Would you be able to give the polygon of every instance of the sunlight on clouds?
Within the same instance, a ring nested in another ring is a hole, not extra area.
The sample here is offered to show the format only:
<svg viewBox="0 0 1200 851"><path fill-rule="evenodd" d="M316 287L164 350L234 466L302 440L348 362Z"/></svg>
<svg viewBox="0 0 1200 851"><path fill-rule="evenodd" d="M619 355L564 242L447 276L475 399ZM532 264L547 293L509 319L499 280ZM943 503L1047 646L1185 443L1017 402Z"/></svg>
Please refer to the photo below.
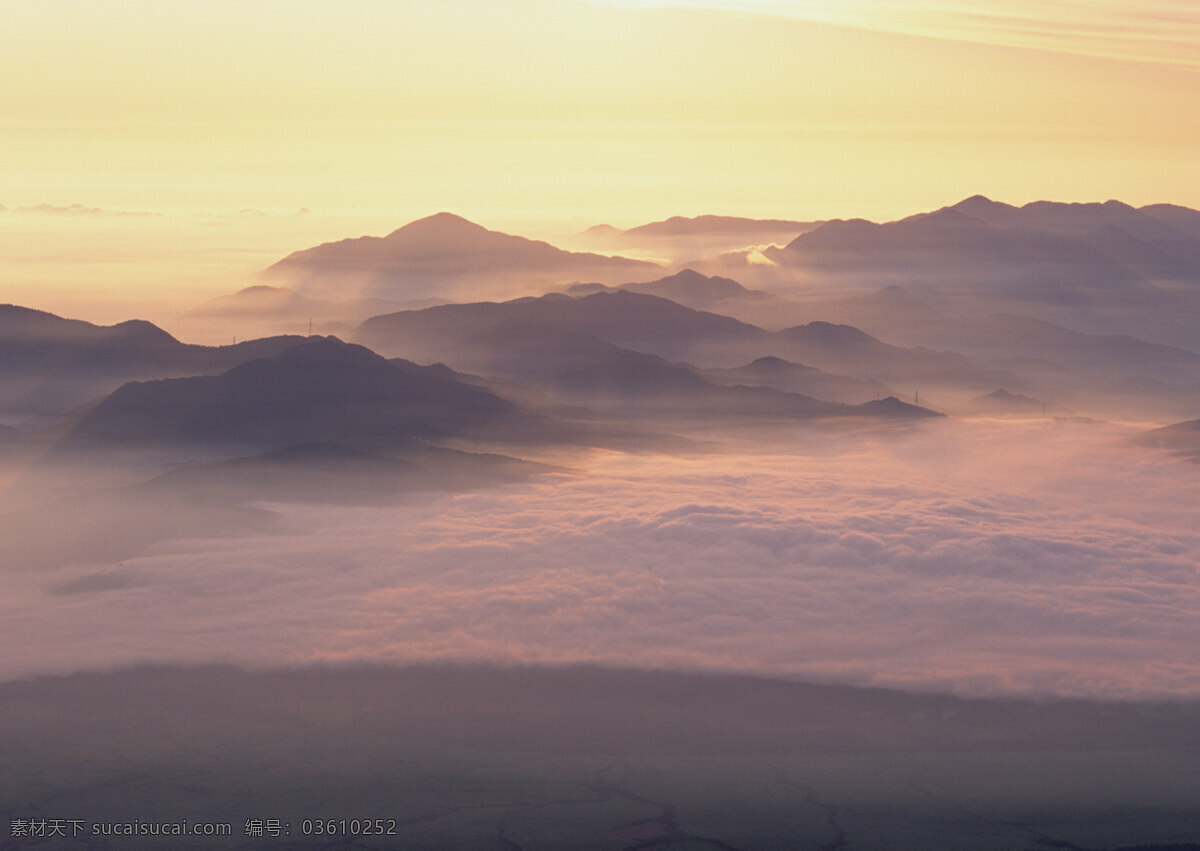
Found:
<svg viewBox="0 0 1200 851"><path fill-rule="evenodd" d="M902 3L891 0L616 0L621 5L637 7L685 7L803 19L816 22L883 30L913 35L955 39L1173 65L1200 71L1200 6L1190 0L1156 0L1151 4L1117 0L1094 0L1085 4L1068 0L1001 0L916 0Z"/></svg>
<svg viewBox="0 0 1200 851"><path fill-rule="evenodd" d="M896 217L979 193L1012 201L1121 199L1134 204L1168 201L1196 205L1197 76L1177 67L1193 67L1200 31L1188 6L1157 4L1154 14L1110 2L1080 14L1067 5L822 3L697 0L655 4L516 0L503 4L450 0L440 3L163 3L49 1L15 6L5 21L10 43L0 57L0 72L8 82L0 125L0 203L13 208L44 203L193 213L249 207L391 217L388 227L444 209L521 232L510 221L638 224L675 215L718 214L785 218ZM1079 52L1156 58L1157 66L1080 57ZM1045 42L1053 51L1015 50L1033 41ZM916 40L899 32L953 36Z"/></svg>

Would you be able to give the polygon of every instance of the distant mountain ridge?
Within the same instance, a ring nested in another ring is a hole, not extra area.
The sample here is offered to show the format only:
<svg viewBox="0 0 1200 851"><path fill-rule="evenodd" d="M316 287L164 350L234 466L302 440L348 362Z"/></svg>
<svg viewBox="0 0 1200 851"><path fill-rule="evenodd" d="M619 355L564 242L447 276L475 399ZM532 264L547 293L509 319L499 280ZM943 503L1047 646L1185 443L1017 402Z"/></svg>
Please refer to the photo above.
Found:
<svg viewBox="0 0 1200 851"><path fill-rule="evenodd" d="M456 381L441 368L390 362L367 349L332 338L318 338L269 357L246 362L218 375L126 383L86 413L67 435L64 445L145 445L159 443L229 444L264 451L296 444L329 441L389 441L444 436L499 419L513 411L513 406L483 389Z"/></svg>
<svg viewBox="0 0 1200 851"><path fill-rule="evenodd" d="M969 413L994 416L1028 416L1046 412L1046 405L1042 400L1024 395L1011 393L1002 387L996 390L979 396L967 403L966 409Z"/></svg>
<svg viewBox="0 0 1200 851"><path fill-rule="evenodd" d="M800 232L817 226L820 222L771 219L758 219L741 217L710 215L701 215L696 217L673 216L666 220L654 222L632 228L621 232L624 236L702 236L718 234L739 233L754 235L766 232Z"/></svg>
<svg viewBox="0 0 1200 851"><path fill-rule="evenodd" d="M304 336L269 337L225 346L201 346L183 343L151 323L135 319L107 327L14 305L0 305L0 408L45 413L62 412L131 380L221 372L245 361L275 354L304 342Z"/></svg>
<svg viewBox="0 0 1200 851"><path fill-rule="evenodd" d="M767 257L782 266L810 268L830 273L942 279L953 277L1000 283L1032 299L1070 303L1087 293L1155 278L1200 281L1200 236L1185 208L1148 207L1139 209L1117 201L1077 204L1037 201L1018 207L974 195L954 205L883 224L857 219L831 221L799 236L783 248L767 250Z"/></svg>
<svg viewBox="0 0 1200 851"><path fill-rule="evenodd" d="M1200 419L1194 419L1143 432L1134 439L1136 443L1143 445L1167 450L1195 461L1200 461Z"/></svg>
<svg viewBox="0 0 1200 851"><path fill-rule="evenodd" d="M303 294L329 298L382 298L398 301L431 296L451 297L471 288L521 286L527 293L530 286L586 280L613 282L641 277L660 269L656 263L590 253L573 253L544 242L492 231L456 215L442 212L410 223L383 237L364 236L324 244L295 252L266 269L266 277L288 280Z"/></svg>
<svg viewBox="0 0 1200 851"><path fill-rule="evenodd" d="M419 311L404 311L373 318L361 324L354 339L376 350L418 361L438 357L466 371L501 372L517 379L532 374L543 375L555 363L594 362L608 345L656 356L671 362L692 362L700 368L727 367L771 355L843 375L849 374L879 382L942 382L976 388L993 386L1012 377L997 370L984 368L959 354L889 345L853 327L815 322L773 333L726 316L685 307L668 299L621 289L576 297L556 293L534 299L441 306Z"/></svg>
<svg viewBox="0 0 1200 851"><path fill-rule="evenodd" d="M763 330L725 316L692 309L663 298L621 290L599 292L577 298L557 294L506 301L439 306L420 311L404 311L371 318L360 326L355 339L381 352L420 359L436 351L470 345L500 324L519 321L578 335L591 336L622 347L655 354L673 361L687 359L697 346L707 343L718 345L764 341L770 336Z"/></svg>
<svg viewBox="0 0 1200 851"><path fill-rule="evenodd" d="M702 215L694 217L676 216L623 230L607 225L599 225L588 229L575 237L573 244L601 250L631 251L658 258L668 258L673 264L688 265L723 252L759 245L788 243L800 234L807 232L820 225L820 221L799 221L783 219L757 219L732 216Z"/></svg>
<svg viewBox="0 0 1200 851"><path fill-rule="evenodd" d="M716 276L707 276L687 268L676 273L654 281L638 283L627 283L612 287L599 284L577 284L567 289L567 294L574 296L589 295L596 292L620 290L661 297L695 309L709 310L732 300L769 300L775 297L763 291L748 289L733 279Z"/></svg>
<svg viewBox="0 0 1200 851"><path fill-rule="evenodd" d="M704 370L705 377L722 384L740 384L754 386L769 386L787 392L793 392L825 400L855 404L874 400L895 394L889 387L879 381L862 381L772 356L763 356L743 366L735 368Z"/></svg>
<svg viewBox="0 0 1200 851"><path fill-rule="evenodd" d="M717 243L746 244L768 241L789 240L802 233L820 225L821 221L804 221L785 219L766 219L706 214L693 217L677 216L621 230L610 225L598 225L585 230L580 237L615 246L647 247L660 242L688 241Z"/></svg>

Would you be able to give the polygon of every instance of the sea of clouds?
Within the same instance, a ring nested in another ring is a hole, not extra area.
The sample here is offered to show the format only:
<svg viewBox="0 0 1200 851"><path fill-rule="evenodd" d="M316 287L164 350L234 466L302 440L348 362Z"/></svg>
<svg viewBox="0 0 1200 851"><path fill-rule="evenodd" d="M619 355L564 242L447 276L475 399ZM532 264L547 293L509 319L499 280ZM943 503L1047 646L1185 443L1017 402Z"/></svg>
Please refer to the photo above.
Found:
<svg viewBox="0 0 1200 851"><path fill-rule="evenodd" d="M630 667L722 671L979 695L1044 694L1118 698L1200 697L1200 466L1128 443L1132 428L1055 420L1015 422L950 420L891 430L792 430L753 434L713 450L680 455L589 452L570 471L519 484L380 507L270 505L283 519L271 532L247 537L163 542L117 565L73 565L41 574L0 572L0 678L114 667L143 662L279 664L354 661L478 660L546 664L589 662Z"/></svg>

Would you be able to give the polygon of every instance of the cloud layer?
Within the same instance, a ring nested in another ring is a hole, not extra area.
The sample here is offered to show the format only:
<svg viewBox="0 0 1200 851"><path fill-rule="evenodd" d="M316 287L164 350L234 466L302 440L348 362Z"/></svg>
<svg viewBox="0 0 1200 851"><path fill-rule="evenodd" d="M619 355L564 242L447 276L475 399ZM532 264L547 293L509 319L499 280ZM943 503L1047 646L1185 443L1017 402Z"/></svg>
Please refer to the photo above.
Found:
<svg viewBox="0 0 1200 851"><path fill-rule="evenodd" d="M896 432L795 430L753 443L686 457L592 453L573 472L525 484L380 509L273 506L285 519L274 534L214 541L175 541L116 566L78 565L46 575L0 574L0 638L11 650L0 664L0 677L148 662L232 661L266 666L310 661L451 659L559 663L585 660L625 666L730 671L972 694L1043 693L1125 698L1200 695L1200 532L1194 530L1200 468L1125 444L1122 429L1087 423L952 421Z"/></svg>

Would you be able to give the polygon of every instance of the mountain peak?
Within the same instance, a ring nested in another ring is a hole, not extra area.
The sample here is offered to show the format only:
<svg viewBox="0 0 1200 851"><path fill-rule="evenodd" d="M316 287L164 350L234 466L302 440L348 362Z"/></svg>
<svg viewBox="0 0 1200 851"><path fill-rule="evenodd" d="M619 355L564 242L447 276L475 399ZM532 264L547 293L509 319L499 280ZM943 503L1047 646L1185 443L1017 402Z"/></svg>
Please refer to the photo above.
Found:
<svg viewBox="0 0 1200 851"><path fill-rule="evenodd" d="M681 283L685 283L689 282L696 283L708 281L709 277L690 268L685 268L674 274L664 277L661 281L673 281Z"/></svg>
<svg viewBox="0 0 1200 851"><path fill-rule="evenodd" d="M926 224L949 226L976 225L980 223L979 216L957 205L953 207L946 207L927 213L919 214L903 219L900 223L922 222Z"/></svg>
<svg viewBox="0 0 1200 851"><path fill-rule="evenodd" d="M144 341L164 342L177 343L177 339L161 328L146 320L134 319L122 322L112 326L114 332L119 331L124 335Z"/></svg>
<svg viewBox="0 0 1200 851"><path fill-rule="evenodd" d="M461 236L476 235L489 232L486 228L455 214L447 212L441 212L416 220L405 225L388 235L387 239L404 236L433 237L443 239Z"/></svg>
<svg viewBox="0 0 1200 851"><path fill-rule="evenodd" d="M774 355L768 355L757 358L748 364L747 367L758 371L779 371L794 367L804 368L797 364Z"/></svg>
<svg viewBox="0 0 1200 851"><path fill-rule="evenodd" d="M294 293L294 291L288 288L261 284L248 286L241 289L234 293L235 296L265 296L283 293Z"/></svg>
<svg viewBox="0 0 1200 851"><path fill-rule="evenodd" d="M808 339L828 345L843 345L860 344L864 342L875 340L871 336L853 326L817 320L803 325L785 329L779 333L795 337Z"/></svg>
<svg viewBox="0 0 1200 851"><path fill-rule="evenodd" d="M945 415L933 410L901 401L894 396L888 396L884 398L865 403L856 407L860 412L882 417L940 417Z"/></svg>
<svg viewBox="0 0 1200 851"><path fill-rule="evenodd" d="M693 308L706 309L723 300L750 297L763 297L764 293L748 290L736 281L721 277L709 277L688 267L676 273L652 282L621 285L620 290L658 296Z"/></svg>
<svg viewBox="0 0 1200 851"><path fill-rule="evenodd" d="M1011 205L1005 203L994 201L981 194L975 194L947 208L969 215L976 215L1006 211L1011 211L1017 209Z"/></svg>
<svg viewBox="0 0 1200 851"><path fill-rule="evenodd" d="M514 408L487 391L460 382L438 370L411 364L391 363L364 347L331 337L312 338L272 356L246 361L221 374L125 383L79 419L67 440L79 445L99 443L198 442L209 445L256 446L269 449L317 441L393 441L448 434L498 419Z"/></svg>

